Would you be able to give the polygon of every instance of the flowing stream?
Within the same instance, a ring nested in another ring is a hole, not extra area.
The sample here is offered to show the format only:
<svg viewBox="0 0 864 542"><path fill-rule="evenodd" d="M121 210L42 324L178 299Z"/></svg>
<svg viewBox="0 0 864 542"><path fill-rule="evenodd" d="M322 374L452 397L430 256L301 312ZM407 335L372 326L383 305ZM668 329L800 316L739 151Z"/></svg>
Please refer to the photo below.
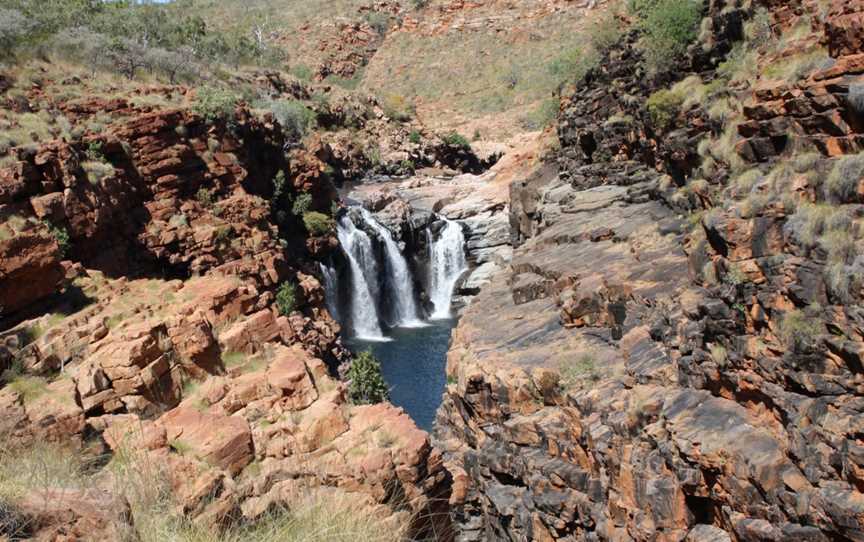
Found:
<svg viewBox="0 0 864 542"><path fill-rule="evenodd" d="M444 218L445 226L441 231L438 239L430 243L430 255L431 283L429 296L434 306L434 310L431 316L432 319L446 319L451 317L451 308L453 291L459 278L468 269L464 250L465 244L465 238L461 226L456 222Z"/></svg>

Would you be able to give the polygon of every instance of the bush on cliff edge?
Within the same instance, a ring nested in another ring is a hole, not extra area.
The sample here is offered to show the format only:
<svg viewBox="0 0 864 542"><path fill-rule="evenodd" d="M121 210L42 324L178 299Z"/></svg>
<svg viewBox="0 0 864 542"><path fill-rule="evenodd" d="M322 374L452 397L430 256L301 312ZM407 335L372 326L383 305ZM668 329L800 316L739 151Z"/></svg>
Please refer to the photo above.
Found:
<svg viewBox="0 0 864 542"><path fill-rule="evenodd" d="M284 316L288 316L296 309L297 303L297 297L296 286L290 282L283 282L280 286L276 294L276 298L275 303L280 314Z"/></svg>
<svg viewBox="0 0 864 542"><path fill-rule="evenodd" d="M691 42L697 37L699 24L702 18L704 4L703 0L631 0L630 9L640 20L639 24L643 35L641 47L644 51L648 68L655 73L673 67L674 61L682 56Z"/></svg>
<svg viewBox="0 0 864 542"><path fill-rule="evenodd" d="M374 404L389 400L389 389L382 375L380 363L370 351L364 351L355 357L347 374L349 381L349 397L354 404Z"/></svg>
<svg viewBox="0 0 864 542"><path fill-rule="evenodd" d="M332 233L335 228L335 223L331 218L324 214L316 211L312 211L304 214L303 219L304 224L309 233L314 236L323 236Z"/></svg>

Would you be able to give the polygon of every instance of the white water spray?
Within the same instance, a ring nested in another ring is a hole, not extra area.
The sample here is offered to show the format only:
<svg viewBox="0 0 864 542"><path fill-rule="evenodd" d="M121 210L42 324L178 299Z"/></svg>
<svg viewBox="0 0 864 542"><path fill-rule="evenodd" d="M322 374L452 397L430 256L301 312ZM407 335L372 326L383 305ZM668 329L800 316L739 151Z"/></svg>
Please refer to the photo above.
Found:
<svg viewBox="0 0 864 542"><path fill-rule="evenodd" d="M323 285L325 292L325 302L328 310L333 318L338 321L341 321L341 315L339 309L339 302L338 279L336 270L328 264L319 264L323 280Z"/></svg>
<svg viewBox="0 0 864 542"><path fill-rule="evenodd" d="M385 267L387 274L388 282L392 288L393 308L393 321L387 324L400 327L422 327L426 325L420 320L414 294L414 283L407 262L393 236L391 231L380 223L366 210L362 208L361 213L364 222L377 233L384 243L386 263Z"/></svg>
<svg viewBox="0 0 864 542"><path fill-rule="evenodd" d="M445 226L441 231L437 240L430 244L430 299L435 307L431 319L446 319L451 317L451 306L453 292L457 281L467 268L467 263L464 251L465 239L461 224L444 218Z"/></svg>
<svg viewBox="0 0 864 542"><path fill-rule="evenodd" d="M370 288L370 282L374 285L377 275L377 266L371 241L366 233L356 227L349 217L344 216L338 221L337 234L341 245L349 261L352 279L351 298L351 321L354 333L359 339L370 341L389 341L382 333L377 312L376 300L377 288Z"/></svg>

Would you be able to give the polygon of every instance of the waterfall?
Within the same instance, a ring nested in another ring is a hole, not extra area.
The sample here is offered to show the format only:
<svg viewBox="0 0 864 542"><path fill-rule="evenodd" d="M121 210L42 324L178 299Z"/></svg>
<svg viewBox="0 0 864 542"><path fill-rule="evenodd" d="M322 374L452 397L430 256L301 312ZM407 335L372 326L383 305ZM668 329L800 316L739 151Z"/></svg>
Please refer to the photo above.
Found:
<svg viewBox="0 0 864 542"><path fill-rule="evenodd" d="M457 281L467 268L467 264L464 251L465 241L464 233L459 223L444 218L445 225L439 234L439 238L430 244L430 299L434 306L432 319L445 319L451 317L451 304L453 292Z"/></svg>
<svg viewBox="0 0 864 542"><path fill-rule="evenodd" d="M337 234L341 245L349 261L352 280L351 297L351 311L350 318L354 333L360 339L376 341L388 340L383 335L379 322L376 303L377 287L371 288L370 283L377 286L377 266L371 241L366 233L358 229L348 216L344 216L338 221Z"/></svg>
<svg viewBox="0 0 864 542"><path fill-rule="evenodd" d="M323 279L323 285L325 292L325 302L328 310L333 318L338 321L341 321L341 316L339 308L339 303L338 280L337 273L335 269L329 265L319 264Z"/></svg>
<svg viewBox="0 0 864 542"><path fill-rule="evenodd" d="M384 244L385 252L385 266L388 283L392 289L392 322L387 323L393 326L404 327L420 327L426 325L418 318L418 311L414 293L414 283L407 262L393 236L391 231L376 220L369 211L361 208L361 215L365 223L378 234Z"/></svg>

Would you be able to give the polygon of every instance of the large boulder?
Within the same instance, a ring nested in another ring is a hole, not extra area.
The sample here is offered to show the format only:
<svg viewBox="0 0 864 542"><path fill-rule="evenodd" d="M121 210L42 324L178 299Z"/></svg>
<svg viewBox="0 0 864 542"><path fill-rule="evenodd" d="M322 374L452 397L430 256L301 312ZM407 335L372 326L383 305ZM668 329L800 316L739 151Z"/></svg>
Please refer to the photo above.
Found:
<svg viewBox="0 0 864 542"><path fill-rule="evenodd" d="M252 440L248 422L241 417L206 413L191 407L178 407L162 416L157 423L165 428L169 445L176 451L184 455L190 455L199 460L227 471L236 476L253 458Z"/></svg>
<svg viewBox="0 0 864 542"><path fill-rule="evenodd" d="M14 234L10 238L3 240L0 236L0 306L4 313L11 313L27 307L37 301L55 293L64 277L64 270L61 264L61 255L57 243L47 232L33 230Z"/></svg>

